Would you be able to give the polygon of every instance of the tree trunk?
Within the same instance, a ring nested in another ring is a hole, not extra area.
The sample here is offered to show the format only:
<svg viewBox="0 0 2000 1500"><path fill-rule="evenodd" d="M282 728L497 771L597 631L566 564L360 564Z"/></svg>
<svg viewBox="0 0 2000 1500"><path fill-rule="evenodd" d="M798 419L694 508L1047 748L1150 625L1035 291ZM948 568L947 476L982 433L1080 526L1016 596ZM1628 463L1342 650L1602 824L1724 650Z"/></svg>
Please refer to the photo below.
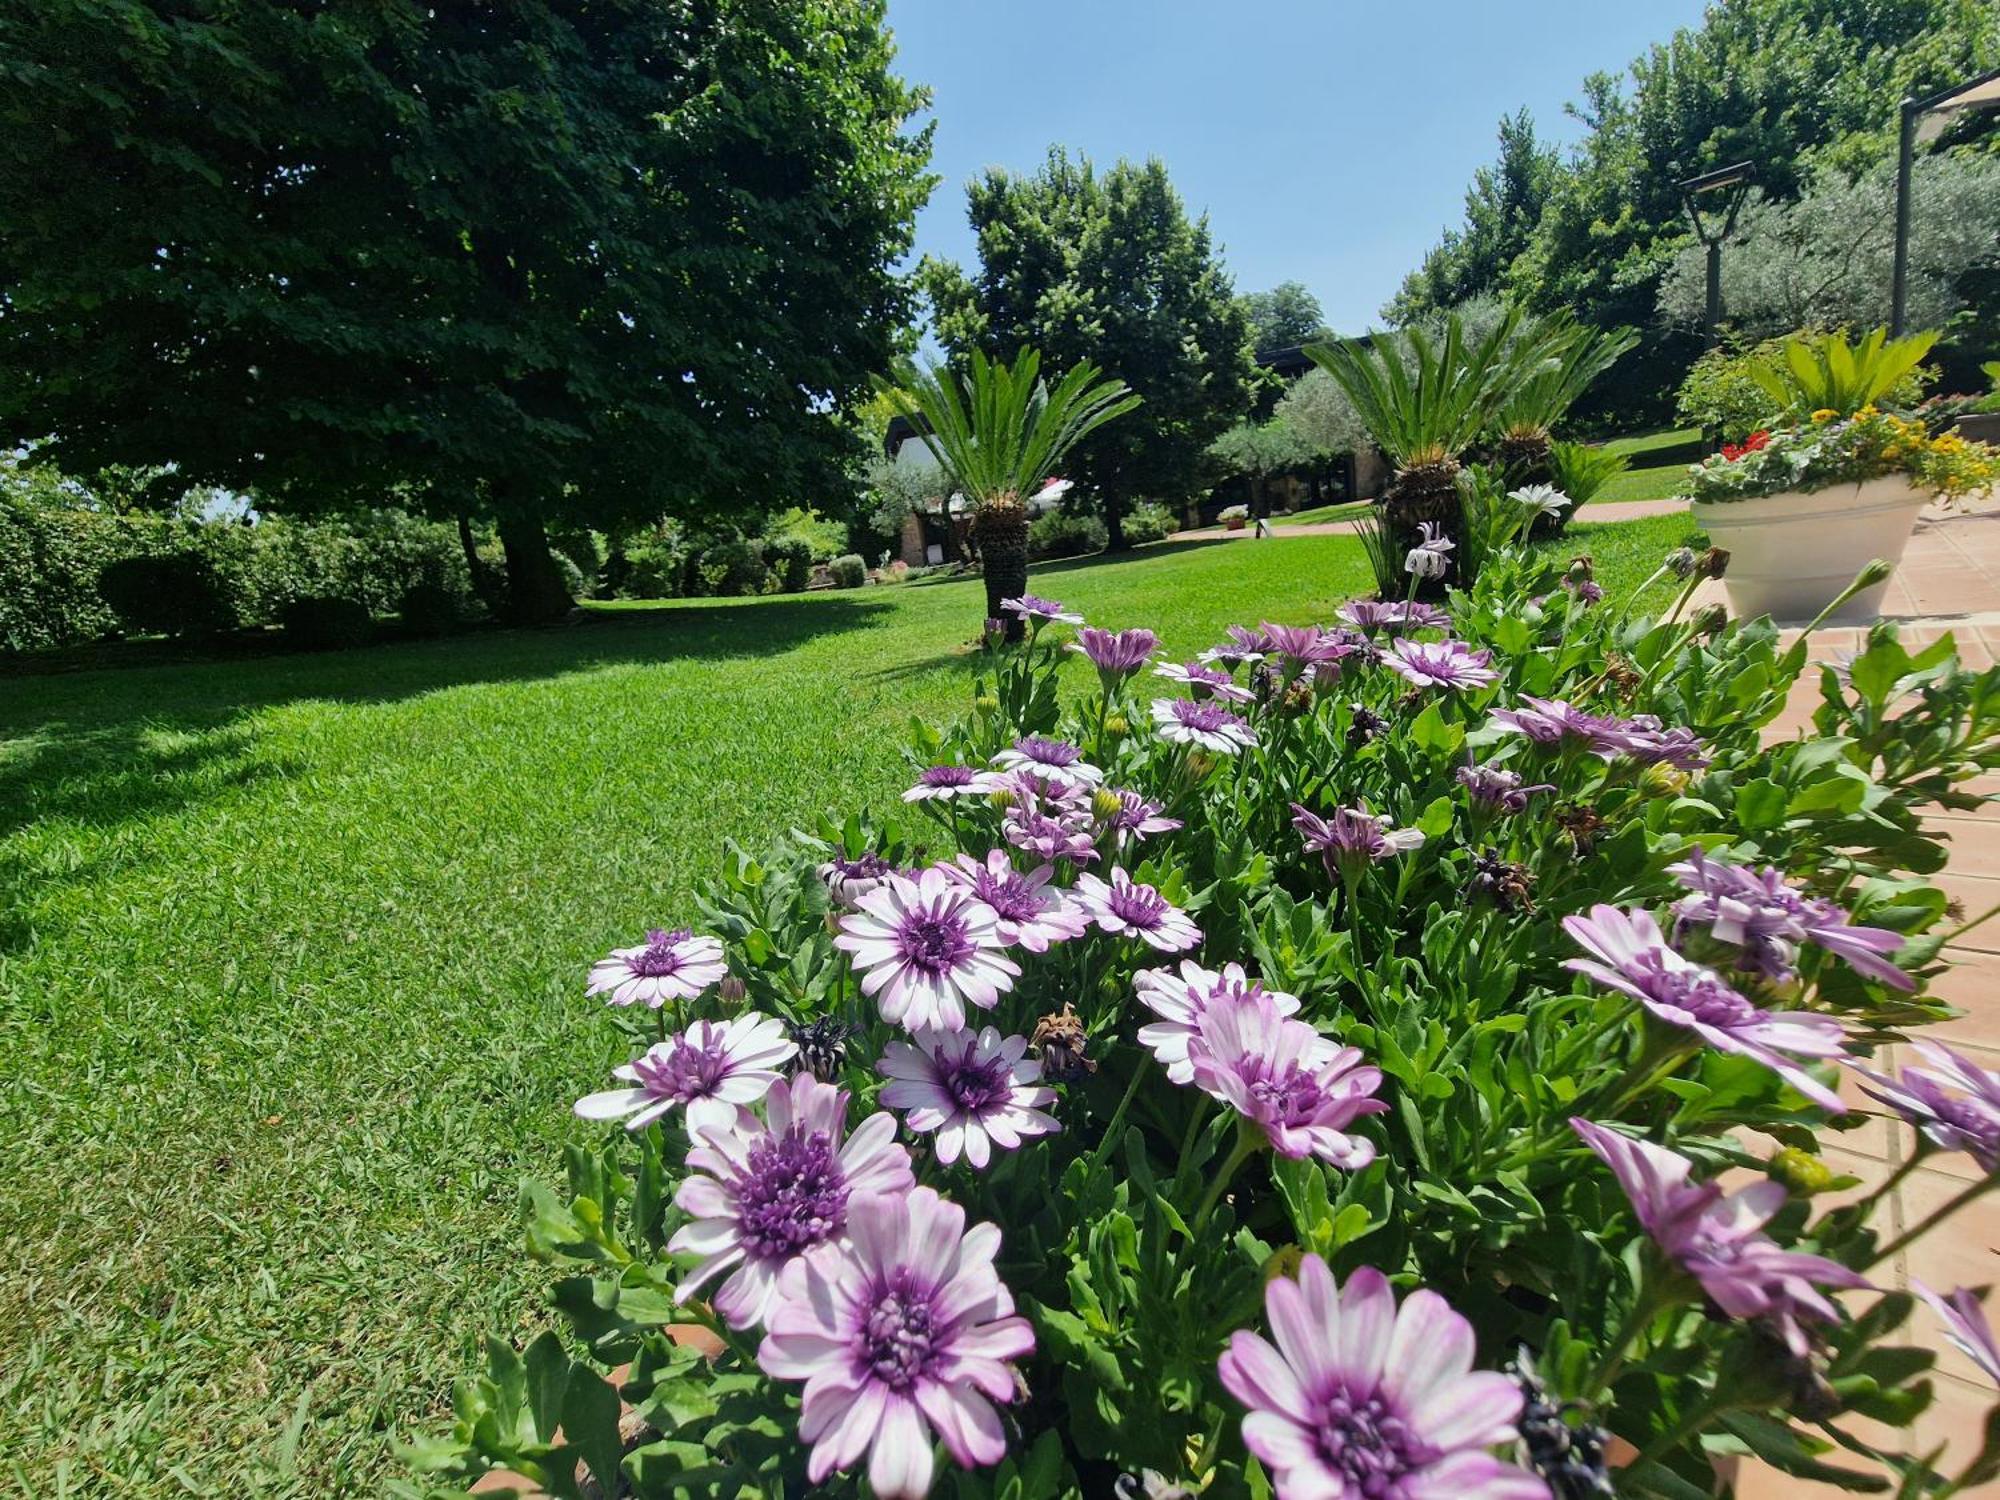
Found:
<svg viewBox="0 0 2000 1500"><path fill-rule="evenodd" d="M506 591L504 581L479 557L468 514L461 510L456 517L457 531L462 552L474 593L492 616L496 619L504 617L506 610Z"/></svg>
<svg viewBox="0 0 2000 1500"><path fill-rule="evenodd" d="M1106 552L1122 552L1130 546L1125 537L1123 527L1123 497L1114 489L1108 488L1103 491L1103 504L1107 535Z"/></svg>
<svg viewBox="0 0 2000 1500"><path fill-rule="evenodd" d="M1019 641L1025 634L1025 620L1001 608L1002 601L1026 594L1028 582L1028 517L1026 507L1013 495L995 497L978 506L971 529L983 564L987 618L1003 620L1008 641Z"/></svg>
<svg viewBox="0 0 2000 1500"><path fill-rule="evenodd" d="M497 525L508 568L507 610L509 619L516 624L547 624L565 619L576 605L552 556L546 531L541 516L506 510Z"/></svg>

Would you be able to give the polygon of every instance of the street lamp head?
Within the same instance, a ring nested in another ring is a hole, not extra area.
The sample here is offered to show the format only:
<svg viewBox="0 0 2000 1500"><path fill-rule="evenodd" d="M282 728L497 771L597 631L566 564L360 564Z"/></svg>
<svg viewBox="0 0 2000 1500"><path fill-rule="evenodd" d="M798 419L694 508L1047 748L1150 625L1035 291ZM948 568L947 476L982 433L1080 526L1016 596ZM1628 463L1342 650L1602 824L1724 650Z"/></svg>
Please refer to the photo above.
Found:
<svg viewBox="0 0 2000 1500"><path fill-rule="evenodd" d="M1716 169L1682 181L1678 185L1683 195L1697 195L1747 185L1753 173L1753 164L1747 160Z"/></svg>
<svg viewBox="0 0 2000 1500"><path fill-rule="evenodd" d="M1922 99L1906 99L1902 105L1904 113L1915 120L1914 140L1919 144L1926 144L1939 138L1959 115L2000 108L2000 69L1979 78L1954 86Z"/></svg>
<svg viewBox="0 0 2000 1500"><path fill-rule="evenodd" d="M1698 239L1705 245L1718 246L1731 232L1753 174L1753 163L1742 161L1681 181L1678 185L1683 202Z"/></svg>

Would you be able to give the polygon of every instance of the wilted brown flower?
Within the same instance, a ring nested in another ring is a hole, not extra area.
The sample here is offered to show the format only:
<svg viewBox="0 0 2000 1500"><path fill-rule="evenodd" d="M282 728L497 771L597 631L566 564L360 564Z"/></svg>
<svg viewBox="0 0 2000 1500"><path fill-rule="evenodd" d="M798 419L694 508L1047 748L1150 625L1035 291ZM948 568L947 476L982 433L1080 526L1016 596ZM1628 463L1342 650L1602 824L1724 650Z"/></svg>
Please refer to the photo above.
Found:
<svg viewBox="0 0 2000 1500"><path fill-rule="evenodd" d="M1030 1039L1030 1044L1041 1060L1045 1077L1059 1081L1072 1081L1097 1070L1097 1063L1086 1055L1088 1037L1084 1024L1069 1002L1065 1002L1061 1012L1045 1015L1038 1020Z"/></svg>

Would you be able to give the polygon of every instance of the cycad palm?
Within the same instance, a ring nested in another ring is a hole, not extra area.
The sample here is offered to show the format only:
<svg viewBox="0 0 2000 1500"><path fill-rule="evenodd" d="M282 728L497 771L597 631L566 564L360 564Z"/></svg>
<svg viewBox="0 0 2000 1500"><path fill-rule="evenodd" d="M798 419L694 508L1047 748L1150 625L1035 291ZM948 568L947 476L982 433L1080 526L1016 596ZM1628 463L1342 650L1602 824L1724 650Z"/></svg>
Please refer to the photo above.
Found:
<svg viewBox="0 0 2000 1500"><path fill-rule="evenodd" d="M1140 405L1141 398L1087 361L1074 366L1051 386L1040 377L1040 352L1024 348L1010 366L973 351L962 379L939 367L921 369L907 362L896 370L896 382L876 382L891 406L909 421L953 485L973 508L973 531L985 572L988 617L1002 617L1001 601L1025 593L1027 581L1027 499L1054 471L1066 452L1098 427ZM1019 635L1021 621L1009 618L1010 638Z"/></svg>

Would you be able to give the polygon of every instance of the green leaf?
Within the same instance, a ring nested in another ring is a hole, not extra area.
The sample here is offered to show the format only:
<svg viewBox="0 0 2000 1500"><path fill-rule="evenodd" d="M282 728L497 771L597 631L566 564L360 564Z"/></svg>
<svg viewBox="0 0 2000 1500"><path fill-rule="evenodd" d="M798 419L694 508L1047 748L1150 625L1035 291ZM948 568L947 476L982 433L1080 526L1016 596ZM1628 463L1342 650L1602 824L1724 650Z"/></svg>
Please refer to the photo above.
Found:
<svg viewBox="0 0 2000 1500"><path fill-rule="evenodd" d="M593 1477L607 1494L618 1492L622 1448L619 1432L620 1403L617 1391L610 1383L583 1366L573 1365L563 1407L563 1429L565 1442L577 1449Z"/></svg>
<svg viewBox="0 0 2000 1500"><path fill-rule="evenodd" d="M1736 818L1746 831L1761 832L1778 827L1785 819L1788 800L1785 791L1778 783L1768 778L1758 778L1738 787L1734 802Z"/></svg>

